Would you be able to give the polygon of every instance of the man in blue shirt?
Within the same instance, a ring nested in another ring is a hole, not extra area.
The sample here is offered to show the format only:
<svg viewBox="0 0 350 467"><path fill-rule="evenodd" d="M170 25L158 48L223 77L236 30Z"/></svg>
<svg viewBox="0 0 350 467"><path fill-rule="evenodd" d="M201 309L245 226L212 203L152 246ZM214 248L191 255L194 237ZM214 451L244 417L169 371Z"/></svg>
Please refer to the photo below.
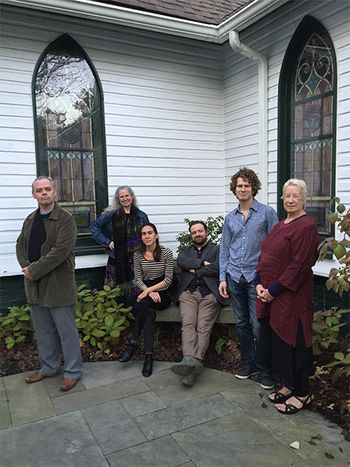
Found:
<svg viewBox="0 0 350 467"><path fill-rule="evenodd" d="M223 298L230 298L235 317L237 333L240 341L241 363L241 369L235 376L240 379L246 379L258 372L260 373L260 384L265 389L271 389L273 385L270 369L266 363L266 358L263 358L259 343L260 325L256 317L256 303L255 272L260 254L261 243L267 236L278 222L278 218L274 209L255 200L255 196L261 187L261 183L254 170L242 168L231 178L230 189L238 200L239 205L225 216L223 231L220 248L220 277L219 292Z"/></svg>

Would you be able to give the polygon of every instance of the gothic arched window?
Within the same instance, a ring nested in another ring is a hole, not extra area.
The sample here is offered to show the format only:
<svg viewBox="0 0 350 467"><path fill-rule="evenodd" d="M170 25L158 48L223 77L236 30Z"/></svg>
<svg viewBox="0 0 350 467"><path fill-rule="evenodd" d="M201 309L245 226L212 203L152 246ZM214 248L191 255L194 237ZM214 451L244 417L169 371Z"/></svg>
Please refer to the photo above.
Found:
<svg viewBox="0 0 350 467"><path fill-rule="evenodd" d="M107 180L102 89L96 72L87 56L80 46L69 35L63 35L49 45L39 59L34 73L33 82L34 113L36 130L37 170L39 175L48 175L53 178L57 186L59 204L72 213L76 221L78 230L78 245L83 249L90 249L89 234L89 223L107 203Z"/></svg>
<svg viewBox="0 0 350 467"><path fill-rule="evenodd" d="M330 203L334 195L335 168L336 90L336 63L334 51L331 40L328 33L320 23L311 17L306 17L302 22L295 33L288 47L281 70L279 89L279 172L280 189L287 178L299 178L305 180L309 193L307 204L307 212L314 217L321 235L325 236L330 234L331 227L327 219Z"/></svg>

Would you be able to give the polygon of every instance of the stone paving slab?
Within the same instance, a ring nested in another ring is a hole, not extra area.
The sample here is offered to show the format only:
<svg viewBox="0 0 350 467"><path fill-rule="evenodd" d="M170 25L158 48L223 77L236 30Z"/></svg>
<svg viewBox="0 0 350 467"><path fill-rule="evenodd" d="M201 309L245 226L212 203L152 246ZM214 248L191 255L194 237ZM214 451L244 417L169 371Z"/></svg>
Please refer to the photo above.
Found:
<svg viewBox="0 0 350 467"><path fill-rule="evenodd" d="M147 440L143 433L131 418L119 401L113 401L106 403L82 410L82 414L99 444L104 454L111 453L143 442Z"/></svg>
<svg viewBox="0 0 350 467"><path fill-rule="evenodd" d="M350 459L350 443L345 440L340 427L325 420L320 414L308 410L304 410L298 413L297 416L281 416L272 404L268 401L267 395L257 403L257 399L253 400L249 404L249 396L247 403L240 405L245 417L249 416L259 425L270 433L274 438L279 440L288 447L292 442L297 441L300 443L300 448L297 452L299 457L303 460L312 459L320 464L323 460L328 465L330 460L325 457L325 453L331 454L337 460L335 465L345 465L345 459ZM233 403L236 403L237 399L236 393L226 391L221 394Z"/></svg>
<svg viewBox="0 0 350 467"><path fill-rule="evenodd" d="M104 454L108 454L120 451L131 446L137 445L148 440L133 419L128 418L123 420L116 420L114 424L108 427L104 427L97 431L92 431Z"/></svg>
<svg viewBox="0 0 350 467"><path fill-rule="evenodd" d="M8 403L6 391L3 378L0 381L0 429L2 429L7 428L12 426L12 422L11 417L9 405Z"/></svg>
<svg viewBox="0 0 350 467"><path fill-rule="evenodd" d="M167 436L127 449L124 451L107 456L107 459L111 467L143 467L147 466L158 467L173 467L186 464L190 459L172 437Z"/></svg>
<svg viewBox="0 0 350 467"><path fill-rule="evenodd" d="M120 400L120 402L131 417L136 417L160 410L168 407L166 405L154 392L150 392L139 394L135 396L131 396Z"/></svg>
<svg viewBox="0 0 350 467"><path fill-rule="evenodd" d="M1 467L70 467L74 466L95 467L108 467L108 464L82 416L78 411L72 413L25 425L0 432L1 462Z"/></svg>
<svg viewBox="0 0 350 467"><path fill-rule="evenodd" d="M74 410L90 407L103 402L109 401L136 394L149 391L149 388L140 378L127 380L97 387L80 392L64 394L63 396L53 398L52 401L54 407L57 414L65 413Z"/></svg>
<svg viewBox="0 0 350 467"><path fill-rule="evenodd" d="M121 381L141 376L142 366L143 362L139 361L133 361L126 363L121 363L117 361L111 362L98 362L98 369L95 362L84 363L84 373L83 380L84 386L88 389ZM156 362L154 364L154 371L157 372L168 368L172 365L167 362Z"/></svg>
<svg viewBox="0 0 350 467"><path fill-rule="evenodd" d="M220 417L235 411L235 407L219 395L213 395L190 401L178 402L176 406L161 410L157 412L138 417L135 421L145 434L148 439L152 439L173 433L180 430Z"/></svg>
<svg viewBox="0 0 350 467"><path fill-rule="evenodd" d="M4 380L12 422L14 426L50 417L56 414L55 413L49 396L42 381L34 384L26 384L22 373L17 375L8 376Z"/></svg>
<svg viewBox="0 0 350 467"><path fill-rule="evenodd" d="M130 418L129 415L122 405L119 400L115 400L108 402L104 403L84 409L81 412L85 420L93 431L97 431L102 428L112 426L116 421Z"/></svg>
<svg viewBox="0 0 350 467"><path fill-rule="evenodd" d="M205 369L198 377L194 386L189 388L181 384L181 378L176 375L169 370L162 371L155 374L147 382L148 386L169 406L176 405L179 401L192 400L201 397L221 392L226 390L231 391L239 381L230 374L214 370ZM256 384L249 381L249 383L257 385Z"/></svg>
<svg viewBox="0 0 350 467"><path fill-rule="evenodd" d="M270 436L268 432L247 418L242 418L242 414L233 414L171 435L183 449L197 467L231 466L239 467L272 465L281 467L298 464L300 460L295 452Z"/></svg>
<svg viewBox="0 0 350 467"><path fill-rule="evenodd" d="M232 375L213 370L204 370L193 388L184 387L177 376L168 369L172 364L156 365L151 379L140 376L141 362L135 362L122 368L118 361L88 364L84 378L74 390L67 393L57 392L62 375L31 385L25 384L23 374L0 378L0 394L5 402L0 415L0 424L3 416L3 427L0 431L0 467L102 467L113 466L132 467L143 466L224 467L262 467L266 466L327 467L332 466L341 467L350 465L350 444L343 439L340 428L323 419L320 415L306 409L291 417L282 416L267 399L268 391L264 391L255 381L239 381ZM295 450L290 447L292 441L300 441L300 449ZM14 414L18 426L7 428ZM51 405L50 414L39 406L46 407L48 400ZM93 381L93 367L96 371Z"/></svg>

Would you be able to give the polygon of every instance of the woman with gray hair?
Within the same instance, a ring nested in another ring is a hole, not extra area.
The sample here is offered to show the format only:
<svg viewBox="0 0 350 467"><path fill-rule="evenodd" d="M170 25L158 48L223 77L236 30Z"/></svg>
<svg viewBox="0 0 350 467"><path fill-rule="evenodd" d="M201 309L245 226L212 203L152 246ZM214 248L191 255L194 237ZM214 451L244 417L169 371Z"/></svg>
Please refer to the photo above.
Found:
<svg viewBox="0 0 350 467"><path fill-rule="evenodd" d="M313 314L312 299L313 277L312 266L316 263L319 238L314 220L305 213L307 190L305 181L291 178L284 184L282 197L287 217L273 228L270 234L262 244L260 257L257 268L256 286L257 296L257 317L261 323L261 338L265 348L272 359L272 368L282 376L283 385L270 394L269 399L280 413L288 415L294 414L308 405L311 401L309 378L314 372L314 366L312 350L312 326Z"/></svg>
<svg viewBox="0 0 350 467"><path fill-rule="evenodd" d="M93 238L100 244L104 246L108 255L106 271L106 283L112 288L119 286L122 290L123 296L128 296L133 286L132 282L134 277L133 268L133 256L135 251L139 249L141 240L141 229L143 225L149 222L147 215L136 206L136 198L133 190L128 186L121 186L117 188L114 196L112 206L107 208L100 217L90 223L90 227Z"/></svg>

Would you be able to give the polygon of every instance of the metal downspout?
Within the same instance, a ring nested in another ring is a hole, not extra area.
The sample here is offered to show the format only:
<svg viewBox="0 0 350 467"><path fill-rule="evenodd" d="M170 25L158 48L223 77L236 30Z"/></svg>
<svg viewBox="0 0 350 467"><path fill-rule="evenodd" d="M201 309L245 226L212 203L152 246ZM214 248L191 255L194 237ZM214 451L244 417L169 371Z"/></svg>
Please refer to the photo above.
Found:
<svg viewBox="0 0 350 467"><path fill-rule="evenodd" d="M259 130L259 177L261 181L262 188L261 193L261 202L268 203L268 169L267 146L268 136L267 138L268 126L267 91L267 58L259 52L241 43L239 37L239 33L233 30L229 32L229 44L234 51L254 60L258 63L258 108Z"/></svg>

